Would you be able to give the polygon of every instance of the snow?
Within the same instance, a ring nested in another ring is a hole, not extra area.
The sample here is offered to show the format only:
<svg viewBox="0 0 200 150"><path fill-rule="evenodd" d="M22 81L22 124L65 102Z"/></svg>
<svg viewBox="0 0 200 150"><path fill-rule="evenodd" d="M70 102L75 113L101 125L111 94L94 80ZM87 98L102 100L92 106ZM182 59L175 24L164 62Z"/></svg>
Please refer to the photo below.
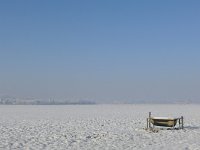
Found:
<svg viewBox="0 0 200 150"><path fill-rule="evenodd" d="M173 117L151 117L152 119L165 119L165 120L174 120L174 119L177 119L178 117L174 118ZM180 118L180 117L179 117Z"/></svg>
<svg viewBox="0 0 200 150"><path fill-rule="evenodd" d="M180 105L176 104L172 105L141 105L76 105L54 106L39 106L1 105L0 108L0 150L15 149L25 150L32 149L39 150L48 149L57 149L55 150L64 149L76 150L78 149L83 150L106 149L112 150L117 149L125 149L136 150L140 149L157 150L163 149L178 150L194 150L200 149L200 141L199 143L200 135L200 105ZM152 112L152 116L178 116L176 117L184 116L184 122L185 130L160 130L156 133L144 130L146 126L146 119L148 116L148 112Z"/></svg>

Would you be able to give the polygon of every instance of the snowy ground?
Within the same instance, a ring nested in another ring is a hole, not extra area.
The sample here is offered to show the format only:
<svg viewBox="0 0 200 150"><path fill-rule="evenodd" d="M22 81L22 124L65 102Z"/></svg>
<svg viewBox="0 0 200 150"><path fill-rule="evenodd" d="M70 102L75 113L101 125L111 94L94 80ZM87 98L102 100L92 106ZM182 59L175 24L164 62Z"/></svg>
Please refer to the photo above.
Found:
<svg viewBox="0 0 200 150"><path fill-rule="evenodd" d="M13 149L27 150L30 149L40 150L47 149L68 149L81 150L106 149L110 150L115 149L131 149L159 150L163 149L178 150L188 149L195 150L200 150L200 105L111 105L69 106L71 105L63 106L6 106L0 105L0 150ZM146 125L146 119L150 110L154 116L167 116L178 117L183 115L185 119L185 130L161 130L157 133L146 132L144 129Z"/></svg>

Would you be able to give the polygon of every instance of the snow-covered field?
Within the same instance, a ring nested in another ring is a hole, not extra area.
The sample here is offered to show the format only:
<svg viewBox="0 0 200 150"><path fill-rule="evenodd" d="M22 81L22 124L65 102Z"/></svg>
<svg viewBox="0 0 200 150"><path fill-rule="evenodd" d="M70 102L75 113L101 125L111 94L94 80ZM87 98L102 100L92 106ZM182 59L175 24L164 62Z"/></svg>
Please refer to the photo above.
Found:
<svg viewBox="0 0 200 150"><path fill-rule="evenodd" d="M35 150L44 149L68 149L81 150L106 149L110 150L115 149L131 149L159 150L163 149L178 150L188 149L195 150L200 150L200 105L89 105L85 105L50 106L10 106L0 105L0 150L13 149L18 149L22 150L35 149ZM146 119L150 110L154 116L167 116L178 117L183 115L185 119L185 130L161 130L157 133L148 132L143 129L146 127Z"/></svg>

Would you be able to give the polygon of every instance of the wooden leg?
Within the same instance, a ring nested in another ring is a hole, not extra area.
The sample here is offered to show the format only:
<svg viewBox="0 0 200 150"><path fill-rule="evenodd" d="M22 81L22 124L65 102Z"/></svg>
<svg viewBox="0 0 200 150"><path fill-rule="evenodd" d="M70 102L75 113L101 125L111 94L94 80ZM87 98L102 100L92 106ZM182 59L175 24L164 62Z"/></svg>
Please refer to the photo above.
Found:
<svg viewBox="0 0 200 150"><path fill-rule="evenodd" d="M184 127L183 116L181 116L182 128L183 130Z"/></svg>
<svg viewBox="0 0 200 150"><path fill-rule="evenodd" d="M149 128L151 128L151 124L150 120L151 116L151 112L149 112Z"/></svg>

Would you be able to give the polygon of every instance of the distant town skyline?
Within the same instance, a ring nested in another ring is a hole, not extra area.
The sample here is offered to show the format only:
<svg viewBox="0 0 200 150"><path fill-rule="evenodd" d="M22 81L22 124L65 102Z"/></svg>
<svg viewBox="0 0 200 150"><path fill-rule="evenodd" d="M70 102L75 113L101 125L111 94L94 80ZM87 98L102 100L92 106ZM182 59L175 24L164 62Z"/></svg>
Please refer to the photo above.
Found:
<svg viewBox="0 0 200 150"><path fill-rule="evenodd" d="M41 1L37 0L31 1L9 1L1 0L0 6L0 95L9 95L14 97L23 98L31 97L47 99L51 98L55 99L86 100L92 100L96 102L110 102L159 101L161 102L183 100L200 101L200 96L199 92L200 88L200 50L199 52L200 44L199 39L200 31L200 8L199 10L200 1L181 1L177 0L161 1L156 0L150 1L145 0L137 1L122 1L116 0L104 1L106 0L96 1L89 0L83 1L78 0L68 1L61 0L59 1Z"/></svg>

